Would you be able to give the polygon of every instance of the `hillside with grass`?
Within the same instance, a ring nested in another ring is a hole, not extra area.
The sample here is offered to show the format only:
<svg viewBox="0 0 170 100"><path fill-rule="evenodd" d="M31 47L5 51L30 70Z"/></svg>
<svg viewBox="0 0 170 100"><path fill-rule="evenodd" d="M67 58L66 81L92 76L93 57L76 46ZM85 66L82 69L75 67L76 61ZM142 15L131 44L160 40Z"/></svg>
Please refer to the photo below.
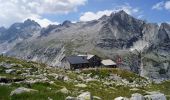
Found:
<svg viewBox="0 0 170 100"><path fill-rule="evenodd" d="M132 94L137 93L145 96L150 94L154 92L159 92L165 95L168 100L170 99L170 81L165 81L161 83L155 83L149 80L134 73L124 70L116 68L110 69L105 68L76 70L76 71L65 70L47 66L47 65L35 62L27 61L22 60L9 57L0 56L0 100L78 100L75 98L82 97L82 93L90 93L91 97L95 100L113 100L117 97L125 97L130 98ZM92 100L91 98L86 100ZM82 99L85 100L87 99Z"/></svg>

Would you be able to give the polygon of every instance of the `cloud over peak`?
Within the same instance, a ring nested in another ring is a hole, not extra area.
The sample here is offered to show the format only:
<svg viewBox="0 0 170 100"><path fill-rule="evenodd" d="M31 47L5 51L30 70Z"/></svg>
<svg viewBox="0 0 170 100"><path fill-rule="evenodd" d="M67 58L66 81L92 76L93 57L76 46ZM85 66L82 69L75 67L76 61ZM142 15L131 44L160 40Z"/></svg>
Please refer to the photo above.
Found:
<svg viewBox="0 0 170 100"><path fill-rule="evenodd" d="M113 12L117 12L121 10L123 10L130 15L137 15L139 17L143 16L141 14L141 13L138 8L134 8L129 5L130 4L124 4L126 5L118 6L116 7L111 10L106 10L95 12L89 12L91 11L83 13L79 20L82 21L88 21L95 20L100 18L104 15L110 16L109 15Z"/></svg>

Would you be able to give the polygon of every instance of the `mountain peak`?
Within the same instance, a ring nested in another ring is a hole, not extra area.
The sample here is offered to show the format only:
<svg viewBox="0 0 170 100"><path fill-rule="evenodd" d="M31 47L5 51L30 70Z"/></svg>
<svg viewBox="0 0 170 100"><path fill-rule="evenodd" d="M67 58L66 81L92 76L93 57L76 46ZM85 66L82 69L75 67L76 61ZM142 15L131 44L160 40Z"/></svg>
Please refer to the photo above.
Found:
<svg viewBox="0 0 170 100"><path fill-rule="evenodd" d="M35 26L39 26L40 28L40 25L36 22L34 20L28 19L24 21L24 25L28 26L32 25Z"/></svg>
<svg viewBox="0 0 170 100"><path fill-rule="evenodd" d="M169 27L170 25L167 23L161 23L161 27Z"/></svg>
<svg viewBox="0 0 170 100"><path fill-rule="evenodd" d="M100 20L104 20L108 18L108 16L107 15L103 15L100 19Z"/></svg>
<svg viewBox="0 0 170 100"><path fill-rule="evenodd" d="M117 12L113 12L111 15L111 16L120 15L128 15L128 13L127 13L123 10L121 10Z"/></svg>
<svg viewBox="0 0 170 100"><path fill-rule="evenodd" d="M63 25L67 24L71 24L71 21L67 20L63 22Z"/></svg>
<svg viewBox="0 0 170 100"><path fill-rule="evenodd" d="M0 31L3 31L7 29L4 27L0 27Z"/></svg>
<svg viewBox="0 0 170 100"><path fill-rule="evenodd" d="M67 20L63 22L62 26L64 26L69 27L71 23L71 21Z"/></svg>
<svg viewBox="0 0 170 100"><path fill-rule="evenodd" d="M123 10L122 10L117 13L121 14L128 14Z"/></svg>

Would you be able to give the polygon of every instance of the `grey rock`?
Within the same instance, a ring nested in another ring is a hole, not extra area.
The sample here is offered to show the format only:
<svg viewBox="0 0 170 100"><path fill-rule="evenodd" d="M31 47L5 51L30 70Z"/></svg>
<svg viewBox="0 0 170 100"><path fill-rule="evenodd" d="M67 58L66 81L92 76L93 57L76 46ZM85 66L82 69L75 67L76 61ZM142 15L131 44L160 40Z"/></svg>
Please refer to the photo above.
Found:
<svg viewBox="0 0 170 100"><path fill-rule="evenodd" d="M1 66L8 69L9 68L14 67L12 65L5 62L1 62L0 65Z"/></svg>
<svg viewBox="0 0 170 100"><path fill-rule="evenodd" d="M166 96L164 94L157 92L151 92L150 95L143 96L145 97L145 100L166 100Z"/></svg>
<svg viewBox="0 0 170 100"><path fill-rule="evenodd" d="M68 96L68 98L67 96L65 100L77 100L76 97L74 97Z"/></svg>
<svg viewBox="0 0 170 100"><path fill-rule="evenodd" d="M20 87L16 89L11 92L10 95L11 96L24 93L27 92L27 93L34 92L38 92L38 90L30 89L24 87Z"/></svg>
<svg viewBox="0 0 170 100"><path fill-rule="evenodd" d="M15 69L9 69L4 71L6 72L4 73L10 74L16 71Z"/></svg>
<svg viewBox="0 0 170 100"><path fill-rule="evenodd" d="M68 94L70 91L66 88L65 87L61 89L60 92L66 94Z"/></svg>
<svg viewBox="0 0 170 100"><path fill-rule="evenodd" d="M145 100L143 95L139 94L140 93L135 93L134 95L133 93L130 99L131 100Z"/></svg>
<svg viewBox="0 0 170 100"><path fill-rule="evenodd" d="M93 98L90 92L85 92L81 94L76 98L79 100L93 100Z"/></svg>

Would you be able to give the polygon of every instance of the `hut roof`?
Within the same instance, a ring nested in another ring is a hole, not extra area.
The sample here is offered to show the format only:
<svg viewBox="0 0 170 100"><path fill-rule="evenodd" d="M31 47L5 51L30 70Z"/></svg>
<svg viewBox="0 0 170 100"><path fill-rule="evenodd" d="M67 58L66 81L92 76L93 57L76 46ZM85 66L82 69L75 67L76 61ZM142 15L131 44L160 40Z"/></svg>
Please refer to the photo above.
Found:
<svg viewBox="0 0 170 100"><path fill-rule="evenodd" d="M116 63L110 59L105 59L107 60L102 60L101 63L106 66L112 65L116 65Z"/></svg>
<svg viewBox="0 0 170 100"><path fill-rule="evenodd" d="M85 59L82 58L84 57L78 56L68 56L70 57L66 57L66 58L70 64L82 64L87 63L89 62Z"/></svg>

